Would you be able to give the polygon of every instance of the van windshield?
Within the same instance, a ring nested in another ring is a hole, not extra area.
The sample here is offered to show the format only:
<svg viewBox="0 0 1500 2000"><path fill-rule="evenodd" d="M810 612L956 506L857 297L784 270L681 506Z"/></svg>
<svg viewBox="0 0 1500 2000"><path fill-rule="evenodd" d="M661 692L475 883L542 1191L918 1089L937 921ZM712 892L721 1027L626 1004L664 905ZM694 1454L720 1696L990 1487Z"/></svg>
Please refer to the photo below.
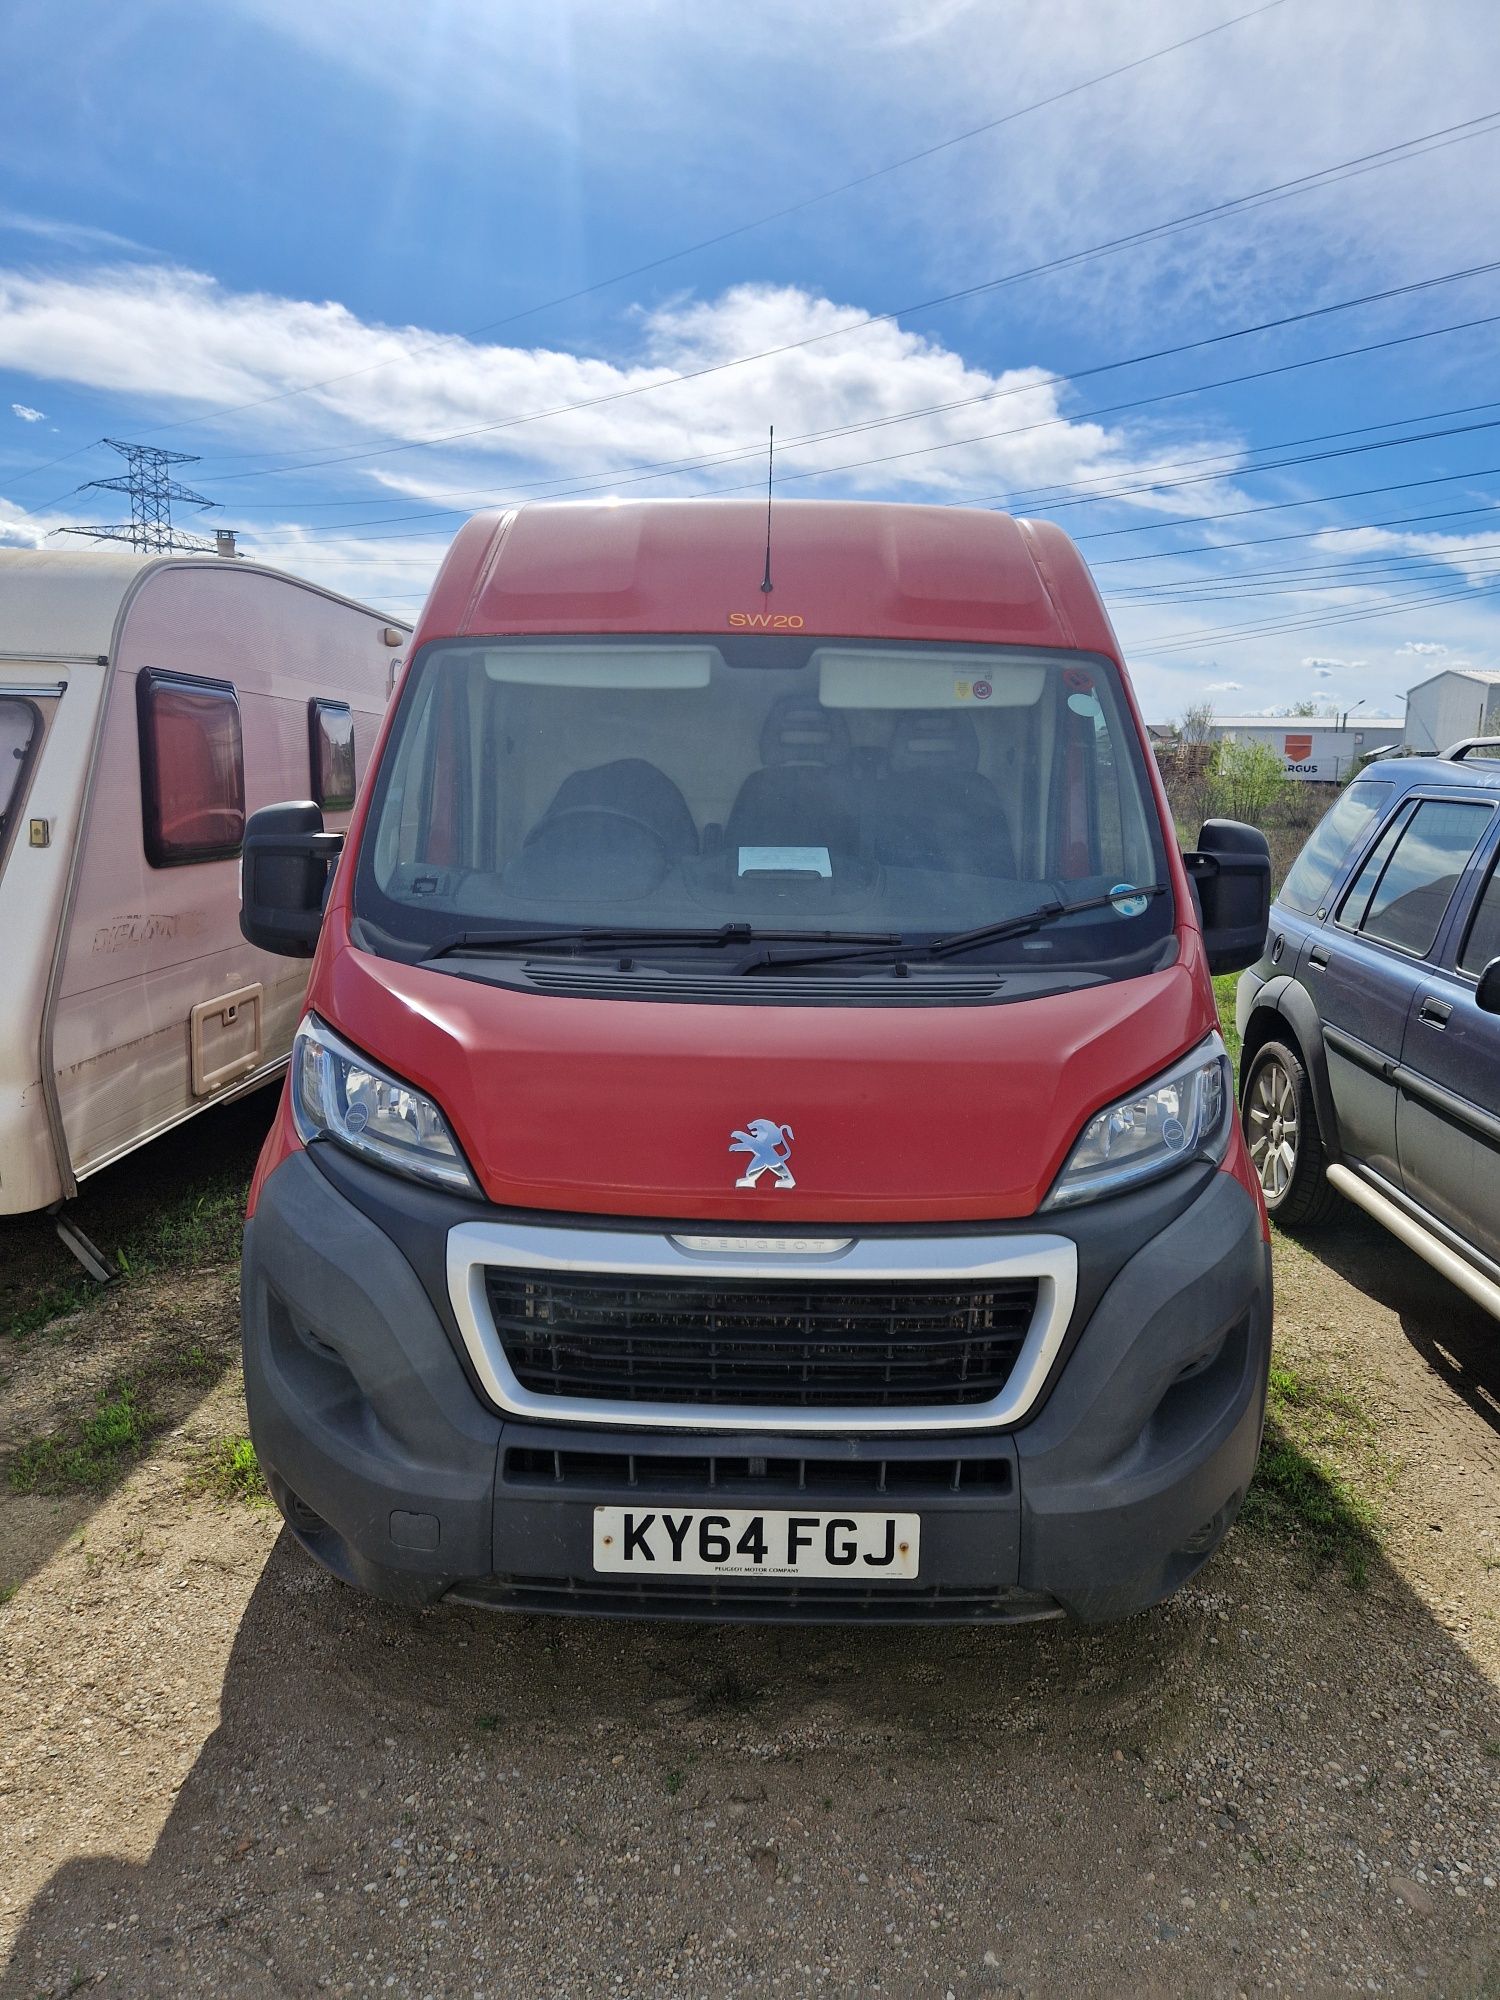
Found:
<svg viewBox="0 0 1500 2000"><path fill-rule="evenodd" d="M895 937L913 944L1012 919L1045 905L1117 899L977 949L972 956L1040 967L1076 964L1106 975L1143 969L1141 953L1158 956L1175 924L1170 894L1131 894L1168 881L1157 815L1116 667L1095 655L895 642L735 635L436 641L413 660L377 780L354 889L359 941L379 951L418 957L462 940L594 927L618 936L732 926L796 937Z"/></svg>

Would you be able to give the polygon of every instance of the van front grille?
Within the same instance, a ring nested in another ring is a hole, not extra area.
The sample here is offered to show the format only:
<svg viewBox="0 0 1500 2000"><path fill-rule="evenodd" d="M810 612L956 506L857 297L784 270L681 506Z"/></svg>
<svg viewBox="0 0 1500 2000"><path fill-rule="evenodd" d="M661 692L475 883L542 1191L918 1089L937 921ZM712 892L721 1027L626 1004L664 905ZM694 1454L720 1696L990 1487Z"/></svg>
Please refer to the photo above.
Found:
<svg viewBox="0 0 1500 2000"><path fill-rule="evenodd" d="M877 1281L846 1285L720 1278L583 1275L488 1267L485 1286L496 1331L515 1378L529 1392L565 1398L717 1406L883 1409L987 1404L1003 1392L1032 1322L1040 1290L1037 1278L982 1279L942 1284Z"/></svg>

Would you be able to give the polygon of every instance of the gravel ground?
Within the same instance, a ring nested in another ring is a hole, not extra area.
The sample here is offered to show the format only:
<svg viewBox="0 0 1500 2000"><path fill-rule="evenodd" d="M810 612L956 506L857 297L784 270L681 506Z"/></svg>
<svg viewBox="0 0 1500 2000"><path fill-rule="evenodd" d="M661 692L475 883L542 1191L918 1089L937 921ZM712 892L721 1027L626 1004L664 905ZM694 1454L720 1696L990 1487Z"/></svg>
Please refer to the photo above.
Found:
<svg viewBox="0 0 1500 2000"><path fill-rule="evenodd" d="M547 1995L1309 1993L1500 1993L1500 1332L1391 1243L1353 1218L1316 1250L1278 1245L1281 1360L1331 1368L1370 1414L1383 1536L1363 1590L1280 1533L1240 1528L1194 1587L1160 1610L1110 1630L905 1631L666 1627L396 1611L361 1600L315 1570L264 1511L191 1494L204 1444L243 1426L232 1375L201 1397L103 1503L7 1495L0 1504L0 1579L25 1574L0 1616L0 1948L11 1952L0 1994L234 1994ZM0 1437L26 1434L47 1394L81 1395L154 1312L220 1356L233 1336L232 1272L147 1282L84 1313L61 1345L31 1345L0 1382Z"/></svg>

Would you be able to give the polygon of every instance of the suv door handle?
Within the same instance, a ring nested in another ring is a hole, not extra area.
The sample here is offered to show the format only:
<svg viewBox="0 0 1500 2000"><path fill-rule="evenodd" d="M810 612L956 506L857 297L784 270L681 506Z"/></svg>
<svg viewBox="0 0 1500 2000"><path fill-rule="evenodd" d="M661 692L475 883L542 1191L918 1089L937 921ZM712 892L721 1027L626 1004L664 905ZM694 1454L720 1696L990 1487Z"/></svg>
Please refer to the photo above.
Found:
<svg viewBox="0 0 1500 2000"><path fill-rule="evenodd" d="M1308 965L1310 970L1326 970L1329 963L1329 952L1321 946L1314 946L1309 950Z"/></svg>
<svg viewBox="0 0 1500 2000"><path fill-rule="evenodd" d="M1441 1031L1446 1025L1452 1013L1451 1003L1432 997L1423 999L1418 1012L1418 1019L1426 1025Z"/></svg>

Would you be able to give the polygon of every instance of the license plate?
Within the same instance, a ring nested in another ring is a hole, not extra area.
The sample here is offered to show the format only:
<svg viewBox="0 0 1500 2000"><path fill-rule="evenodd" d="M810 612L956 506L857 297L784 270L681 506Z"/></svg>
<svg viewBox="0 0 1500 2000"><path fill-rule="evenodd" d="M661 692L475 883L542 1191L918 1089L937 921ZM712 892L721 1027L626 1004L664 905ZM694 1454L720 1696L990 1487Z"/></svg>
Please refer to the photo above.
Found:
<svg viewBox="0 0 1500 2000"><path fill-rule="evenodd" d="M850 1515L734 1510L698 1511L600 1506L594 1510L594 1570L648 1576L809 1577L871 1581L911 1581L918 1577L920 1518L914 1514L861 1513Z"/></svg>

